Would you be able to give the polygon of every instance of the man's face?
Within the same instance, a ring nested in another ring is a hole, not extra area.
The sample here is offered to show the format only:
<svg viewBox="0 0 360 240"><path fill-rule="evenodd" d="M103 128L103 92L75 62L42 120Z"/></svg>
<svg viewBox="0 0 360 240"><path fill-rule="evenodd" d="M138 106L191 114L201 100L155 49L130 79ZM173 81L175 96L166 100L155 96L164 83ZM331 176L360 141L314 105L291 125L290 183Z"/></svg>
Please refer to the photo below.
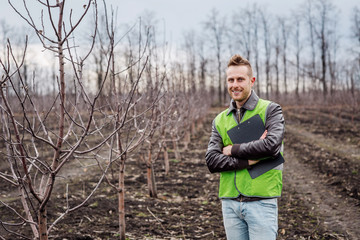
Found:
<svg viewBox="0 0 360 240"><path fill-rule="evenodd" d="M229 66L226 72L227 76L227 85L228 91L231 97L236 103L238 107L241 107L251 95L251 91L252 87L253 86L255 81L255 77L250 78L248 74L248 67L246 66Z"/></svg>

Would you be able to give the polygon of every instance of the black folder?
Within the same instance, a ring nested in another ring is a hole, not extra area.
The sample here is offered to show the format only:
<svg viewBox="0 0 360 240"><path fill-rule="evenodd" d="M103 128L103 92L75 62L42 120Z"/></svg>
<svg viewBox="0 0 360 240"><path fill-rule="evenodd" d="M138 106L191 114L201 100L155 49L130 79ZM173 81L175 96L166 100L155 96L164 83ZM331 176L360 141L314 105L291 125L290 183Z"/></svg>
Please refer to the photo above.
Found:
<svg viewBox="0 0 360 240"><path fill-rule="evenodd" d="M233 144L238 144L250 142L255 140L259 140L261 136L265 130L265 126L259 114L254 116L234 127L227 132L227 133L231 140ZM279 155L273 158L261 160L256 164L251 166L248 171L252 179L253 179L281 164L284 163L284 159L280 153Z"/></svg>

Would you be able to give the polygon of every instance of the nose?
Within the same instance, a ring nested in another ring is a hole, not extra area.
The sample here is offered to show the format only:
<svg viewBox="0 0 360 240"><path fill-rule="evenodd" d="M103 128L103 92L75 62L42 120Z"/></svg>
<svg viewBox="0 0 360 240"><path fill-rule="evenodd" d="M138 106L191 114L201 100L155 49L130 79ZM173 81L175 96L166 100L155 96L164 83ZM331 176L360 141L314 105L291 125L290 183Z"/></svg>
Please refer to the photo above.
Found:
<svg viewBox="0 0 360 240"><path fill-rule="evenodd" d="M240 85L241 85L239 81L234 81L233 83L233 87L237 87L235 88L240 87Z"/></svg>

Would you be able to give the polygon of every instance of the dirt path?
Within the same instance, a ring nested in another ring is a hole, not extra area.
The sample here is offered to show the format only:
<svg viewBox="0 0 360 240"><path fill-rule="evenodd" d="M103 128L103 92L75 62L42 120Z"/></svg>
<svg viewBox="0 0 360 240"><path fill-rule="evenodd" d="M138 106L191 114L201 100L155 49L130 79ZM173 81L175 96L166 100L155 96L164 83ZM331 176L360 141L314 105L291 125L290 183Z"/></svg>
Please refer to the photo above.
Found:
<svg viewBox="0 0 360 240"><path fill-rule="evenodd" d="M338 139L334 139L324 136L320 134L315 134L305 130L304 128L298 125L286 125L286 131L290 132L307 141L312 144L314 144L325 149L327 151L341 155L346 157L354 162L359 163L360 159L360 149L357 145L344 142Z"/></svg>
<svg viewBox="0 0 360 240"><path fill-rule="evenodd" d="M359 207L356 206L357 202L355 199L345 198L341 195L337 194L335 189L329 188L327 180L320 176L310 168L301 162L294 152L290 149L287 149L286 154L286 159L287 159L284 171L284 185L289 185L295 188L298 196L314 213L320 220L326 231L333 232L333 239L359 239L356 237L360 236L360 214Z"/></svg>
<svg viewBox="0 0 360 240"><path fill-rule="evenodd" d="M337 144L334 140L327 138L320 134L313 134L298 125L287 125L287 137L291 145L291 138L295 138L302 143L304 151L302 152L292 147L286 148L285 153L286 162L284 172L284 185L287 184L295 188L298 195L320 220L320 224L324 227L326 232L332 233L331 239L359 239L360 233L360 214L359 201L342 193L337 186L339 182L335 181L329 175L318 172L314 167L314 161L318 161L316 157L310 158L309 161L303 161L305 154L310 154L306 151L306 145L315 145L325 150L326 152L335 154L344 161L350 160L354 165L359 164L359 149L353 146L344 144ZM332 155L327 157L331 159Z"/></svg>

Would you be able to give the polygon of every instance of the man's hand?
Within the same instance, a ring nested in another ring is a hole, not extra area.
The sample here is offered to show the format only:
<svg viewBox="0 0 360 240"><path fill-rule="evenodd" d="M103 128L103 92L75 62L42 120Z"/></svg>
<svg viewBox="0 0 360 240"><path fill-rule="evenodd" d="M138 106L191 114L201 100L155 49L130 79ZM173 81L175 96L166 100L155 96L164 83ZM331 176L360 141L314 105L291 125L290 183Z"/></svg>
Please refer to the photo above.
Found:
<svg viewBox="0 0 360 240"><path fill-rule="evenodd" d="M248 163L250 166L255 164L259 162L259 160L248 160ZM262 140L263 138L264 140L267 134L267 130L266 129L260 138Z"/></svg>
<svg viewBox="0 0 360 240"><path fill-rule="evenodd" d="M265 138L267 134L267 130L266 129L260 138L260 140L266 139Z"/></svg>
<svg viewBox="0 0 360 240"><path fill-rule="evenodd" d="M259 160L248 160L248 162L249 166L253 165L259 162Z"/></svg>
<svg viewBox="0 0 360 240"><path fill-rule="evenodd" d="M232 145L227 145L229 146L224 147L222 151L223 154L229 156L231 156ZM267 130L266 129L260 138L261 139L265 139L265 138L267 134ZM253 160L249 160L249 165L252 165L257 163L259 161Z"/></svg>
<svg viewBox="0 0 360 240"><path fill-rule="evenodd" d="M231 153L232 145L229 145L223 148L223 154L226 155L231 156Z"/></svg>

